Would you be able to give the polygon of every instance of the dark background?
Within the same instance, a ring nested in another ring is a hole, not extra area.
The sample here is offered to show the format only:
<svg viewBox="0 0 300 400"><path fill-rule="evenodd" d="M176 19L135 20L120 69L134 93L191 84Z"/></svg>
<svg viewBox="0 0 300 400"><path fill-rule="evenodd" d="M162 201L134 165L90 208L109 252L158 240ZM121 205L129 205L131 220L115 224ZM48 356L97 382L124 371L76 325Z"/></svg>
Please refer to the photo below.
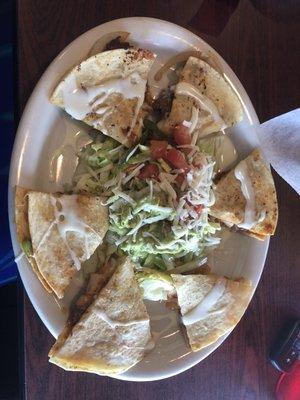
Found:
<svg viewBox="0 0 300 400"><path fill-rule="evenodd" d="M14 81L16 75L14 59L14 50L15 5L11 0L0 1L0 86L1 90L0 95L0 148L1 152L0 163L0 287L0 348L1 352L0 365L0 399L20 399L20 392L19 375L18 371L19 365L18 360L20 355L18 335L21 320L17 315L22 311L22 307L17 307L19 285L16 281L17 272L13 260L13 254L9 235L7 209L7 186L10 157L15 132L14 119L14 91L16 88ZM19 297L19 305L21 301L21 297Z"/></svg>
<svg viewBox="0 0 300 400"><path fill-rule="evenodd" d="M274 174L278 197L280 215L276 235L272 240L264 272L254 297L244 317L232 334L219 349L197 366L178 376L161 382L145 383L128 383L81 373L67 373L48 363L47 353L54 341L37 316L27 298L15 284L0 289L0 342L2 358L0 380L0 399L19 399L24 394L29 400L72 399L139 399L150 400L163 399L246 400L274 398L275 385L279 375L269 363L267 358L270 346L279 330L290 317L299 317L300 292L299 261L299 224L300 218L299 197L278 175ZM68 0L19 0L12 8L15 31L13 44L16 49L14 64L15 107L17 120L40 76L56 55L71 41L90 28L112 19L128 16L149 16L168 20L186 27L199 35L216 49L225 59L240 79L251 99L261 122L300 106L300 46L300 2L296 0L202 0L128 0L124 1ZM2 18L3 26L8 23L10 17ZM18 347L18 326L21 333ZM21 370L18 375L18 359Z"/></svg>

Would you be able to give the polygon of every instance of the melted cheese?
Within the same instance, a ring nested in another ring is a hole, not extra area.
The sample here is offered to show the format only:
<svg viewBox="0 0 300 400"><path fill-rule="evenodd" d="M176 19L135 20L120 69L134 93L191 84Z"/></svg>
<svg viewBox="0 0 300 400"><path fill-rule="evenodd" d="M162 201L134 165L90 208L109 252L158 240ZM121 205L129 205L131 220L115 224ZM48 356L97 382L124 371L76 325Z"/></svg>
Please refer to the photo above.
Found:
<svg viewBox="0 0 300 400"><path fill-rule="evenodd" d="M234 171L235 177L240 181L241 187L242 192L246 200L246 203L244 215L244 221L237 226L239 227L248 230L252 228L257 222L256 217L255 196L255 192L250 178L248 172L247 164L245 160L242 160L237 166Z"/></svg>
<svg viewBox="0 0 300 400"><path fill-rule="evenodd" d="M191 325L207 317L212 307L215 305L225 292L226 286L225 287L226 282L224 278L220 278L213 287L212 289L206 296L198 305L188 312L181 318L185 326Z"/></svg>

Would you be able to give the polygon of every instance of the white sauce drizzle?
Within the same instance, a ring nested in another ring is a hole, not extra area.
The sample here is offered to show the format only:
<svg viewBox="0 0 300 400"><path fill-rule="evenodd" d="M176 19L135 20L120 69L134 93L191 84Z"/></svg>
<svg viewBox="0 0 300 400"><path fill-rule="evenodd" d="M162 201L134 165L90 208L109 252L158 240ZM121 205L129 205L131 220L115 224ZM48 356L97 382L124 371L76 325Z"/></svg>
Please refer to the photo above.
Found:
<svg viewBox="0 0 300 400"><path fill-rule="evenodd" d="M263 222L266 217L266 210L262 210L260 214L260 216L257 222L259 223Z"/></svg>
<svg viewBox="0 0 300 400"><path fill-rule="evenodd" d="M199 109L193 106L192 109L192 111L191 120L189 121L184 120L182 123L182 125L183 125L189 129L189 133L192 133L194 130L197 124L198 120Z"/></svg>
<svg viewBox="0 0 300 400"><path fill-rule="evenodd" d="M149 323L149 319L145 318L146 319L134 319L130 321L125 322L114 320L111 319L103 310L99 309L98 309L95 311L97 316L105 322L111 327L115 329L116 327L121 326L131 326L140 323Z"/></svg>
<svg viewBox="0 0 300 400"><path fill-rule="evenodd" d="M246 203L244 215L244 221L237 226L248 230L252 228L257 221L255 217L256 214L255 209L255 192L250 179L248 172L247 164L245 160L242 160L236 167L234 171L235 177L240 181L241 187L242 192L246 200Z"/></svg>
<svg viewBox="0 0 300 400"><path fill-rule="evenodd" d="M200 132L201 131L197 130L193 132L192 137L191 146L195 146L197 142Z"/></svg>
<svg viewBox="0 0 300 400"><path fill-rule="evenodd" d="M94 231L96 233L90 226L84 223L76 211L78 208L77 195L63 195L57 198L51 196L51 202L53 206L54 210L55 222L58 230L61 237L64 241L67 247L75 267L78 270L80 270L82 262L90 256L88 249L88 244L86 230L87 229ZM81 261L73 250L69 245L67 239L67 232L76 232L84 237L84 243L85 249L84 260ZM62 206L60 211L58 207L59 203Z"/></svg>
<svg viewBox="0 0 300 400"><path fill-rule="evenodd" d="M102 106L110 95L114 93L119 93L126 99L137 98L137 102L134 116L132 120L131 129L135 126L139 111L143 103L146 87L146 80L141 78L138 72L134 72L126 78L115 78L101 84L91 87L82 88L78 86L75 75L73 74L69 75L65 80L62 87L65 110L74 118L80 120L84 119L89 113L96 113L100 118L95 121L93 126L102 125L101 120L104 114L110 110L111 106Z"/></svg>
<svg viewBox="0 0 300 400"><path fill-rule="evenodd" d="M182 123L182 125L188 128L190 128L192 125L191 121L186 121L185 119Z"/></svg>
<svg viewBox="0 0 300 400"><path fill-rule="evenodd" d="M226 288L226 281L224 278L220 278L215 284L211 290L201 302L195 307L183 316L182 320L185 326L191 325L205 318L209 314L209 310L213 307L222 296Z"/></svg>
<svg viewBox="0 0 300 400"><path fill-rule="evenodd" d="M191 121L190 119L191 126L189 128L189 132L192 133L196 127L198 120L199 113L199 109L195 108L197 107L192 107L192 112Z"/></svg>
<svg viewBox="0 0 300 400"><path fill-rule="evenodd" d="M224 121L221 117L217 108L213 102L209 98L205 96L200 92L191 84L187 82L180 82L176 85L175 94L179 95L183 95L191 97L199 103L201 109L209 113L214 121L220 124L220 130L225 129L226 125Z"/></svg>

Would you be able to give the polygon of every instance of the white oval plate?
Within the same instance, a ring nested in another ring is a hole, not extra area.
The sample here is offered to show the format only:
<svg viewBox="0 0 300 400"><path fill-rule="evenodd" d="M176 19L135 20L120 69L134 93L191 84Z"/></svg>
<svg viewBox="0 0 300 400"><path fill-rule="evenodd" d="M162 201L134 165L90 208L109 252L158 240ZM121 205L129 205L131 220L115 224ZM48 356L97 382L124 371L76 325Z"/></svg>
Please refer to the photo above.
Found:
<svg viewBox="0 0 300 400"><path fill-rule="evenodd" d="M255 111L241 83L227 64L210 46L197 36L185 29L168 22L150 18L134 17L111 21L95 28L80 36L64 49L50 65L39 81L28 102L19 125L11 162L9 188L9 211L11 235L16 258L21 252L17 239L14 218L14 186L19 185L40 191L54 191L59 189L61 181L65 176L58 176L56 182L49 182L49 162L54 150L63 143L65 132L74 129L74 123L66 114L50 104L48 98L59 78L71 67L84 59L97 39L111 32L122 31L130 32L130 41L143 48L150 49L158 55L153 72L172 56L183 51L196 50L210 52L216 57L228 80L239 96L244 108L244 120L229 132L241 157L245 156L257 143L249 131L249 126L258 121ZM132 381L150 381L170 377L188 369L202 360L217 348L228 335L225 335L214 344L196 353L191 353L179 325L177 313L165 309L163 304L149 302L148 306L152 320L152 330L158 339L156 347L136 366L116 378ZM239 234L231 234L225 238L211 260L212 267L214 271L234 277L244 276L252 281L254 291L260 278L268 249L269 241L261 242ZM53 298L44 291L26 259L22 257L18 262L19 271L24 285L30 299L38 314L52 335L57 337L62 329L66 319L66 314L62 313Z"/></svg>

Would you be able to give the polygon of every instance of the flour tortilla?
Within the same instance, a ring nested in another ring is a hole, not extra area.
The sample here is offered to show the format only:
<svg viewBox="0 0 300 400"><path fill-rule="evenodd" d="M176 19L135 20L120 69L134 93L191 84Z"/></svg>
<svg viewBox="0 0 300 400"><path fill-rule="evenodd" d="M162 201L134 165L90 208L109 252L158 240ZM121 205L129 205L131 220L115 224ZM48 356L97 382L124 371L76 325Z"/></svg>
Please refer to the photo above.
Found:
<svg viewBox="0 0 300 400"><path fill-rule="evenodd" d="M103 52L93 56L82 62L67 73L55 89L50 99L53 104L65 109L64 92L64 88L68 79L74 78L80 91L83 91L90 88L94 88L103 83L111 81L115 79L126 78L134 73L139 75L143 80L147 80L148 73L155 59L155 55L151 52L147 50L129 48L131 49L119 49ZM138 101L138 97L128 98L124 98L122 94L115 92L110 94L104 105L109 109L100 117L96 110L84 117L83 121L123 144L128 147L132 146L134 142L138 141L141 134L142 124L142 120L146 112L141 107L137 111ZM137 112L136 122L132 129L129 129L134 122L134 116Z"/></svg>
<svg viewBox="0 0 300 400"><path fill-rule="evenodd" d="M17 234L18 239L21 245L27 241L31 242L31 238L29 229L28 216L28 199L27 195L30 190L20 187L16 187L15 198L15 219ZM31 255L27 255L28 260L30 263L34 272L37 276L40 281L47 292L51 293L52 291L51 287L48 284L41 273L40 273L39 269L35 260Z"/></svg>
<svg viewBox="0 0 300 400"><path fill-rule="evenodd" d="M95 300L82 316L77 324L71 328L67 326L49 352L50 361L66 370L92 372L100 375L107 374L117 374L128 370L143 358L146 346L151 338L150 331L150 322L148 314L142 300L142 295L134 274L134 266L129 258L125 258L120 264L106 286L100 292ZM124 325L111 326L110 321L119 322ZM106 317L102 318L103 312ZM108 323L106 318L110 319Z"/></svg>
<svg viewBox="0 0 300 400"><path fill-rule="evenodd" d="M258 239L263 240L268 236L274 234L276 228L278 215L278 209L275 186L270 169L266 165L259 150L255 149L245 160L248 168L248 173L255 195L255 218L257 222L265 212L265 218L260 222L255 223L249 231L250 234ZM241 189L240 181L235 176L234 169L222 177L216 185L215 192L215 203L210 210L210 215L230 225L239 225L244 221L246 201Z"/></svg>
<svg viewBox="0 0 300 400"><path fill-rule="evenodd" d="M167 119L159 123L159 127L166 133L170 133L176 124L180 124L184 121L191 121L193 108L199 111L194 131L199 131L199 136L204 136L214 132L217 132L226 127L230 127L241 121L243 117L243 111L242 106L237 96L230 85L221 74L204 61L194 57L190 57L186 63L181 74L179 82L185 82L190 84L213 103L217 109L220 116L223 120L225 124L224 126L220 121L215 121L209 117L208 112L201 109L200 104L191 97L181 94L176 94L172 104L171 111Z"/></svg>
<svg viewBox="0 0 300 400"><path fill-rule="evenodd" d="M202 319L190 325L185 326L190 345L193 351L198 351L216 341L223 335L232 329L240 320L248 305L252 293L252 289L250 283L246 281L234 281L222 277L225 287L224 293L222 295ZM200 304L212 289L220 277L211 273L210 275L171 275L177 292L178 302L183 316Z"/></svg>
<svg viewBox="0 0 300 400"><path fill-rule="evenodd" d="M102 205L103 199L97 196L79 195L73 195L76 215L76 221L80 221L85 227L84 232L78 232L75 227L70 226L65 238L62 237L58 228L58 223L55 217L54 212L53 200L60 203L72 195L66 195L43 193L29 190L22 188L17 188L16 193L16 221L18 237L21 244L26 240L30 240L32 245L33 255L28 258L35 272L47 291L53 291L58 298L62 298L73 277L77 270L74 264L74 257L81 263L89 259L96 249L101 243L105 235L108 228L108 212L106 207ZM63 210L63 212L68 212L68 210Z"/></svg>

